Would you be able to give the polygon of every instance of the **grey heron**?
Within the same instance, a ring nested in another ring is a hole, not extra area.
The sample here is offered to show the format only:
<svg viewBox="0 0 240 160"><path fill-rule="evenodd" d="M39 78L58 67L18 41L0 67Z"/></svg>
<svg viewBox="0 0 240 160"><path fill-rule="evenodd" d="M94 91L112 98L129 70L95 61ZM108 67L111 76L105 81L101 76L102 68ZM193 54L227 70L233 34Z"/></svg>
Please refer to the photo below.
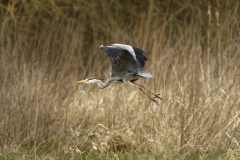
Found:
<svg viewBox="0 0 240 160"><path fill-rule="evenodd" d="M79 81L75 82L78 84L82 83L89 84L96 83L100 89L102 89L106 87L111 83L114 81L118 81L134 86L138 88L149 98L153 101L158 104L158 99L162 100L158 93L156 94L147 89L143 86L133 83L140 78L151 78L152 76L149 72L145 71L142 71L143 67L144 67L145 63L148 59L146 52L139 48L124 44L114 44L110 46L108 46L100 45L99 47L105 52L111 63L111 70L109 78L107 78L105 82L101 81L100 79L92 78L88 78L84 80ZM151 94L155 96L153 97L152 97L148 94L145 91L145 90Z"/></svg>

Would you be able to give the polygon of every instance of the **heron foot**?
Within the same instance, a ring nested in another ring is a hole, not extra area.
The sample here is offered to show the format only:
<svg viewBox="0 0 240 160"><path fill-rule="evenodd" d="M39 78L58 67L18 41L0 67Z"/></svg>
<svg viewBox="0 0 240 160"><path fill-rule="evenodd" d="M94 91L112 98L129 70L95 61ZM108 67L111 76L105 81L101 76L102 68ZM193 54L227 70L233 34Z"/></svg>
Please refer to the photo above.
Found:
<svg viewBox="0 0 240 160"><path fill-rule="evenodd" d="M161 99L160 94L156 94L147 89L146 87L138 84L132 84L137 87L138 87L141 92L143 93L150 99L154 102L159 105L158 99L159 100L163 101L162 100L162 97ZM145 90L154 96L155 97L152 97L144 91Z"/></svg>
<svg viewBox="0 0 240 160"><path fill-rule="evenodd" d="M159 96L162 94L156 94L147 89L145 86L139 85L137 84L138 87L142 89L144 89L150 93L155 97L153 98L157 98L161 100L162 102L162 98Z"/></svg>
<svg viewBox="0 0 240 160"><path fill-rule="evenodd" d="M156 97L156 96L152 98L152 97L148 95L144 90L143 92L143 88L139 88L140 91L147 96L147 97L158 105L159 105L159 104L158 100L154 99L156 98L160 99L161 100L163 99L157 95L161 95L160 94L156 95L159 97Z"/></svg>
<svg viewBox="0 0 240 160"><path fill-rule="evenodd" d="M155 99L156 98L157 98L161 100L162 102L162 97L159 96L162 94L153 94Z"/></svg>

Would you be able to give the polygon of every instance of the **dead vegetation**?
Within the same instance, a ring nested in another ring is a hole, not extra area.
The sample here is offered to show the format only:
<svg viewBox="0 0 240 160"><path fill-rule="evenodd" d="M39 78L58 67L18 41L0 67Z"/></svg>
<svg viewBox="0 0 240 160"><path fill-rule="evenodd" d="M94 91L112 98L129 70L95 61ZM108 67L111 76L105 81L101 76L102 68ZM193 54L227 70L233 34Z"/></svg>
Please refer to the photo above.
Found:
<svg viewBox="0 0 240 160"><path fill-rule="evenodd" d="M1 13L0 44L0 157L19 157L30 159L85 158L85 159L110 157L111 158L127 158L134 159L143 158L147 155L154 156L149 158L183 159L190 155L195 155L200 159L204 159L210 156L221 159L236 159L239 155L240 132L239 128L240 116L240 71L240 53L239 2L218 1L215 5L202 1L195 4L191 2L173 1L169 2L145 1L141 3L127 1L64 1L57 3L53 1L33 1L29 3L17 0L1 2L0 9ZM89 77L104 78L108 76L110 62L98 46L102 44L109 45L113 43L124 43L139 47L148 52L150 60L146 65L146 70L153 74L153 78L138 82L157 93L161 93L163 101L158 107L133 87L120 84L112 84L104 90L100 90L95 86L75 86L75 81Z"/></svg>

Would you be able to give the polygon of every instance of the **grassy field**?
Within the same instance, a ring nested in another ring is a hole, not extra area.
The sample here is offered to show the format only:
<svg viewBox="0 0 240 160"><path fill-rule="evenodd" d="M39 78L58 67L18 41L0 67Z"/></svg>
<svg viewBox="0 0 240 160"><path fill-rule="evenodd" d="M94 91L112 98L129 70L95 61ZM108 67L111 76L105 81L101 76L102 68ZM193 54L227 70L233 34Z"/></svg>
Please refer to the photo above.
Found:
<svg viewBox="0 0 240 160"><path fill-rule="evenodd" d="M219 0L213 3L209 3L205 0L197 2L189 0L184 2L180 0L166 1L147 0L143 1L112 1L108 0L94 1L77 0L73 1L39 1L7 0L0 3L0 151L0 159L101 159L205 159L238 159L240 155L240 26L240 3L236 0L231 1ZM101 90L95 85L75 85L76 81L91 77L106 79L110 71L110 63L103 51L98 48L99 44L108 45L119 43L129 44L143 49L149 54L149 60L144 69L152 74L154 78L141 80L137 82L155 92L160 93L163 99L159 106L154 103L135 88L124 84L113 83L105 89Z"/></svg>

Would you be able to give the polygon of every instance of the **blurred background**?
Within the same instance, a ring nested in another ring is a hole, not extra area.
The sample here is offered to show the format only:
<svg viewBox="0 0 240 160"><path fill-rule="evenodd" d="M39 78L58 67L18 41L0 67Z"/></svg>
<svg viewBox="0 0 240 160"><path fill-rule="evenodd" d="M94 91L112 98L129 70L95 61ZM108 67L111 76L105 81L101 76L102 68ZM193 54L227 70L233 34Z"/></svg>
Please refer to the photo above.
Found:
<svg viewBox="0 0 240 160"><path fill-rule="evenodd" d="M0 133L0 158L5 159L138 159L235 159L240 156L240 130L239 126L240 118L240 70L240 7L239 0L226 1L222 0L211 1L151 0L99 0L57 0L1 0L0 5ZM112 84L102 91L95 85L76 85L75 81L91 77L104 79L108 77L110 70L110 63L105 54L98 46L103 45L110 45L115 43L128 44L143 49L148 53L149 59L144 69L153 74L153 78L139 81L138 83L146 86L154 92L160 93L163 99L159 106L155 104L135 88L124 84Z"/></svg>

